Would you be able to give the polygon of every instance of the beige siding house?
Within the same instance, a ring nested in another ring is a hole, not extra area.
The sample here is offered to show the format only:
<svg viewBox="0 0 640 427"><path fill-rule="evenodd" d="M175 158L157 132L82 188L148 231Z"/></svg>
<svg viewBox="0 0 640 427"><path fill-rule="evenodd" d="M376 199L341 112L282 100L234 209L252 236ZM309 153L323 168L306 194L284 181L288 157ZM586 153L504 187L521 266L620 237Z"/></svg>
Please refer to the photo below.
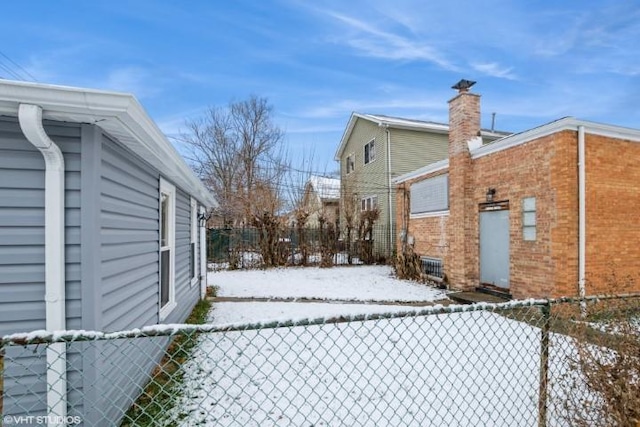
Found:
<svg viewBox="0 0 640 427"><path fill-rule="evenodd" d="M318 176L311 176L306 183L303 199L303 205L305 209L309 214L307 225L311 227L315 227L319 226L319 218L322 214L327 222L336 224L339 213L340 189L340 180L334 178Z"/></svg>
<svg viewBox="0 0 640 427"><path fill-rule="evenodd" d="M389 227L384 245L390 248L395 247L396 230L395 225L396 202L394 178L424 166L448 158L448 134L449 126L446 124L378 115L364 114L353 112L350 118L335 155L335 160L340 162L341 198L341 223L343 223L345 210L351 204L359 211L377 208L380 214L377 224ZM489 142L506 135L506 133L482 130L483 142Z"/></svg>

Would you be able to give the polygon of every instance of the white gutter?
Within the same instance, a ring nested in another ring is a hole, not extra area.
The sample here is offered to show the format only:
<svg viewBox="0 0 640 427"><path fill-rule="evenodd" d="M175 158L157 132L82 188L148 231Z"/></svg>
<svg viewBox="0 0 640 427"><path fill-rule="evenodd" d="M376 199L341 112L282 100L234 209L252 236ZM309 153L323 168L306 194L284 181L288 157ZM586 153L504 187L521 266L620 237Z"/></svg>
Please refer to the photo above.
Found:
<svg viewBox="0 0 640 427"><path fill-rule="evenodd" d="M586 297L586 282L585 278L586 274L586 166L585 162L586 158L585 141L585 127L581 124L578 128L578 185L579 189L578 193L579 199L579 246L578 251L579 258L578 285L580 298Z"/></svg>
<svg viewBox="0 0 640 427"><path fill-rule="evenodd" d="M30 104L20 104L18 114L20 126L27 140L42 153L45 163L45 294L46 328L49 332L66 330L65 309L65 270L64 175L64 159L60 149L47 135L42 125L42 107ZM58 425L55 417L66 417L67 411L66 345L62 343L54 343L47 346L47 391L48 425Z"/></svg>
<svg viewBox="0 0 640 427"><path fill-rule="evenodd" d="M204 299L206 296L207 282L207 239L206 241L207 234L206 221L203 226L200 227L200 282L201 290L200 288L201 299ZM200 215L205 215L205 208L201 206L199 211ZM200 219L197 220L200 222Z"/></svg>
<svg viewBox="0 0 640 427"><path fill-rule="evenodd" d="M389 249L393 251L394 248L391 247L393 240L394 235L393 230L393 225L394 221L393 216L392 189L392 172L391 168L392 164L391 155L391 145L390 132L389 127L385 125L385 129L387 137L387 155L388 189L388 206L389 216L388 220L389 234Z"/></svg>

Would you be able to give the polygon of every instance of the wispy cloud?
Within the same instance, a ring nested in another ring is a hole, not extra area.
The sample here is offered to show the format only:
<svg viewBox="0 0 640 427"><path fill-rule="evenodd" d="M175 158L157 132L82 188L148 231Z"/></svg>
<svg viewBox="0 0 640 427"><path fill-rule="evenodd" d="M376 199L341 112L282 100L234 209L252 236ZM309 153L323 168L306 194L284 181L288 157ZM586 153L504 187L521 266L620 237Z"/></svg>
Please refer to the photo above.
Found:
<svg viewBox="0 0 640 427"><path fill-rule="evenodd" d="M342 35L338 40L354 48L364 55L384 59L414 61L424 61L432 63L443 69L456 72L459 68L447 59L437 48L423 40L413 39L397 34L381 30L375 26L357 19L337 12L327 11L326 14L343 24L352 31L352 35Z"/></svg>
<svg viewBox="0 0 640 427"><path fill-rule="evenodd" d="M141 99L154 96L161 93L161 85L157 84L157 80L148 69L138 66L123 66L125 67L116 68L110 71L106 77L105 82L99 85L106 89L121 92L126 92L134 94L137 98Z"/></svg>
<svg viewBox="0 0 640 427"><path fill-rule="evenodd" d="M496 62L484 62L480 63L472 63L471 65L473 69L484 74L492 77L508 79L509 80L517 80L517 76L512 72L514 67L504 67Z"/></svg>

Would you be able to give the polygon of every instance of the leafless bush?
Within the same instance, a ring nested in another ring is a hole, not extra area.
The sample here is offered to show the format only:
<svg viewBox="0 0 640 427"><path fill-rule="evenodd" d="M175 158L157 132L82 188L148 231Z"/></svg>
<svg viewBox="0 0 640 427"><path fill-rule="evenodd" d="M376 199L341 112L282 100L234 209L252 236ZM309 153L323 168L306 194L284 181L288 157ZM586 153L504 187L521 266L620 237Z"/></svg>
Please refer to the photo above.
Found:
<svg viewBox="0 0 640 427"><path fill-rule="evenodd" d="M609 300L588 306L588 316L583 319L581 315L573 322L570 333L575 339L575 352L568 357L570 369L564 376L562 380L567 387L564 408L565 418L571 425L582 426L602 425L623 427L640 425L640 307L638 298L621 300Z"/></svg>
<svg viewBox="0 0 640 427"><path fill-rule="evenodd" d="M421 257L414 252L412 247L406 244L404 251L397 255L394 266L396 276L401 279L419 281L423 281Z"/></svg>

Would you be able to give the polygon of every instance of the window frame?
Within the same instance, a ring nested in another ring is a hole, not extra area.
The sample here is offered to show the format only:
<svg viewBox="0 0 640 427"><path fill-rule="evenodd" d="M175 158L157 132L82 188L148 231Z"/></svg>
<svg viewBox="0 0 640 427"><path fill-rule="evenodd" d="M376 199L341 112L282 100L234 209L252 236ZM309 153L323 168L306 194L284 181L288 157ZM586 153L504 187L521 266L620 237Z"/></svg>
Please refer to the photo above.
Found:
<svg viewBox="0 0 640 427"><path fill-rule="evenodd" d="M363 154L363 164L366 165L370 164L376 160L375 139L376 138L374 138L364 145Z"/></svg>
<svg viewBox="0 0 640 427"><path fill-rule="evenodd" d="M361 198L361 210L362 212L375 210L378 206L378 196L376 195L370 195ZM369 206L366 205L368 204Z"/></svg>
<svg viewBox="0 0 640 427"><path fill-rule="evenodd" d="M355 170L355 153L350 153L346 158L346 175L350 175L349 174L354 172Z"/></svg>
<svg viewBox="0 0 640 427"><path fill-rule="evenodd" d="M536 197L526 197L522 199L522 235L523 241L534 242L537 240L537 204Z"/></svg>
<svg viewBox="0 0 640 427"><path fill-rule="evenodd" d="M159 317L160 321L164 321L177 305L176 301L175 276L175 262L176 240L175 236L176 226L176 187L162 178L160 179L159 200L159 270L158 295ZM163 270L162 261L162 252L169 250L169 274L168 299L164 307L162 304L162 274ZM168 203L167 208L167 217L166 226L167 230L166 237L166 244L162 246L164 233L163 214L163 194L167 196Z"/></svg>
<svg viewBox="0 0 640 427"><path fill-rule="evenodd" d="M190 200L190 286L193 287L198 281L198 250L197 252L198 244L198 204L195 198L191 197Z"/></svg>

